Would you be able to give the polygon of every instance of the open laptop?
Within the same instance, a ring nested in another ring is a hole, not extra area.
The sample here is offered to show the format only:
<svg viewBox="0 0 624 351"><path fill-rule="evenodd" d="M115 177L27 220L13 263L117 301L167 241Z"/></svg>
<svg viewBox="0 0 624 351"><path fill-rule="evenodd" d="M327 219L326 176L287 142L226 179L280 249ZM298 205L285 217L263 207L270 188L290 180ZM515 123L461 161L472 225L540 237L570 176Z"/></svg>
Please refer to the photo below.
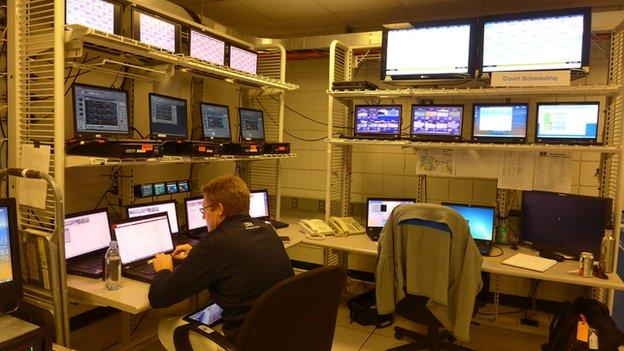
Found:
<svg viewBox="0 0 624 351"><path fill-rule="evenodd" d="M399 205L414 203L417 201L412 198L367 198L367 207L366 232L372 241L377 241L381 232L393 209Z"/></svg>
<svg viewBox="0 0 624 351"><path fill-rule="evenodd" d="M108 215L106 209L90 211L67 215L65 218L64 225L66 268L68 273L94 278L101 278L103 275L103 259L111 240L110 225Z"/></svg>
<svg viewBox="0 0 624 351"><path fill-rule="evenodd" d="M268 189L262 189L260 190L252 190L250 193L250 204L249 213L251 217L258 218L270 222L272 226L276 229L285 228L290 226L286 223L274 220L270 218L269 204Z"/></svg>
<svg viewBox="0 0 624 351"><path fill-rule="evenodd" d="M174 248L170 230L169 223L166 212L128 219L111 225L118 244L122 268L122 275L129 278L149 283L153 280L155 274L152 265L147 262L154 257L156 253L171 253Z"/></svg>
<svg viewBox="0 0 624 351"><path fill-rule="evenodd" d="M164 201L146 204L132 205L126 207L127 218L133 218L157 213L161 213L165 212L168 214L168 218L170 226L171 233L175 235L179 232L179 228L176 209L176 200L168 200Z"/></svg>
<svg viewBox="0 0 624 351"><path fill-rule="evenodd" d="M203 206L203 196L198 196L184 199L185 204L187 224L188 231L186 235L191 238L200 239L206 235L207 235L207 228L206 221L203 217L201 210Z"/></svg>
<svg viewBox="0 0 624 351"><path fill-rule="evenodd" d="M356 105L354 109L354 136L340 136L344 138L371 139L396 139L400 137L401 131L401 105Z"/></svg>
<svg viewBox="0 0 624 351"><path fill-rule="evenodd" d="M455 209L458 212L465 218L469 225L470 233L482 255L487 256L489 255L493 243L495 230L495 208L491 206L482 206L465 204L447 203L442 203L442 205Z"/></svg>

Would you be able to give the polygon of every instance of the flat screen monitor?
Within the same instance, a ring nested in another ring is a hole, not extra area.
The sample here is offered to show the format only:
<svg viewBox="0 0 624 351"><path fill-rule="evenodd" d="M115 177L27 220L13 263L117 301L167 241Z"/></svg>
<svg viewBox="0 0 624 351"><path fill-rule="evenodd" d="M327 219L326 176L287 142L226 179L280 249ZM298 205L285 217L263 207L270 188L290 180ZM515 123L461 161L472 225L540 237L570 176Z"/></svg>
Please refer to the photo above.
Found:
<svg viewBox="0 0 624 351"><path fill-rule="evenodd" d="M112 225L113 232L118 243L121 262L124 266L153 256L158 253L162 253L171 252L174 248L170 230L167 224L167 213L157 213L152 215L129 219L123 221Z"/></svg>
<svg viewBox="0 0 624 351"><path fill-rule="evenodd" d="M354 126L354 133L356 136L361 135L399 136L401 131L401 105L356 105L354 111L355 117Z"/></svg>
<svg viewBox="0 0 624 351"><path fill-rule="evenodd" d="M229 67L237 70L252 74L257 74L258 54L252 51L243 49L235 46L230 46Z"/></svg>
<svg viewBox="0 0 624 351"><path fill-rule="evenodd" d="M578 255L582 252L592 252L596 260L599 260L601 241L605 229L611 221L612 207L612 200L608 198L536 191L524 191L522 198L520 229L520 236L523 241L531 243L534 247L546 249L574 255Z"/></svg>
<svg viewBox="0 0 624 351"><path fill-rule="evenodd" d="M187 127L187 105L186 100L173 97L153 93L149 93L150 123L150 133L153 138L174 139L186 139L188 134Z"/></svg>
<svg viewBox="0 0 624 351"><path fill-rule="evenodd" d="M495 142L521 143L526 142L528 110L528 104L524 103L513 104L473 104L473 118L472 139L476 141Z"/></svg>
<svg viewBox="0 0 624 351"><path fill-rule="evenodd" d="M394 208L400 205L415 203L415 199L405 198L367 198L367 220L366 222L367 228L383 228Z"/></svg>
<svg viewBox="0 0 624 351"><path fill-rule="evenodd" d="M425 140L434 140L438 139L445 140L460 140L462 133L463 111L464 105L412 105L412 124L411 133L412 137Z"/></svg>
<svg viewBox="0 0 624 351"><path fill-rule="evenodd" d="M121 23L120 19L121 9L121 5L112 1L100 0L65 0L65 23L69 25L72 24L78 24L104 32L114 34L121 34Z"/></svg>
<svg viewBox="0 0 624 351"><path fill-rule="evenodd" d="M241 136L243 141L257 141L262 142L265 140L265 136L263 120L263 111L259 110L243 108L239 108L240 126Z"/></svg>
<svg viewBox="0 0 624 351"><path fill-rule="evenodd" d="M231 135L229 115L229 106L206 103L200 103L202 128L203 132L203 138L206 140L210 140L227 142L231 140Z"/></svg>
<svg viewBox="0 0 624 351"><path fill-rule="evenodd" d="M148 204L137 205L127 206L127 217L130 218L166 212L168 215L171 233L175 234L179 232L178 223L176 209L176 203L175 199L170 201L166 201Z"/></svg>
<svg viewBox="0 0 624 351"><path fill-rule="evenodd" d="M185 205L188 230L191 231L198 229L204 229L207 227L206 220L204 219L200 209L203 207L203 197L194 197L185 199Z"/></svg>
<svg viewBox="0 0 624 351"><path fill-rule="evenodd" d="M191 29L190 32L190 56L199 59L215 64L223 66L225 63L225 42L198 31Z"/></svg>
<svg viewBox="0 0 624 351"><path fill-rule="evenodd" d="M591 17L591 8L580 8L540 12L534 13L524 13L490 17L480 21L482 34L481 43L482 72L571 69L579 69L588 65L589 61Z"/></svg>
<svg viewBox="0 0 624 351"><path fill-rule="evenodd" d="M250 193L250 200L249 215L254 218L267 218L270 216L269 211L269 203L268 192L265 188L264 190L252 190Z"/></svg>
<svg viewBox="0 0 624 351"><path fill-rule="evenodd" d="M182 180L177 182L178 188L178 192L189 192L190 190L190 182L187 180Z"/></svg>
<svg viewBox="0 0 624 351"><path fill-rule="evenodd" d="M128 99L126 91L109 88L79 84L74 84L73 89L74 119L75 136L123 136L127 137L129 135L128 108Z"/></svg>
<svg viewBox="0 0 624 351"><path fill-rule="evenodd" d="M0 312L7 312L12 310L17 306L22 295L21 276L21 270L19 250L19 242L17 222L17 210L15 198L2 198L0 201Z"/></svg>
<svg viewBox="0 0 624 351"><path fill-rule="evenodd" d="M172 52L179 52L180 34L181 29L179 24L163 19L155 15L135 9L133 9L132 27L133 33L133 37L143 43L165 50Z"/></svg>
<svg viewBox="0 0 624 351"><path fill-rule="evenodd" d="M550 143L565 143L592 144L597 142L598 133L599 111L600 102L564 102L560 103L537 103L536 132L536 141Z"/></svg>
<svg viewBox="0 0 624 351"><path fill-rule="evenodd" d="M110 226L107 210L104 209L68 215L66 216L64 221L65 256L68 259L76 257L109 247L111 239Z"/></svg>
<svg viewBox="0 0 624 351"><path fill-rule="evenodd" d="M158 196L162 195L166 193L166 187L165 183L154 183L153 186L153 194L154 196Z"/></svg>
<svg viewBox="0 0 624 351"><path fill-rule="evenodd" d="M450 78L469 77L474 75L475 57L476 19L463 19L459 20L416 24L411 29L404 29L384 30L382 40L381 81L422 79L433 78Z"/></svg>
<svg viewBox="0 0 624 351"><path fill-rule="evenodd" d="M489 241L493 241L495 232L495 207L489 206L482 206L465 204L447 203L442 203L442 205L449 207L459 212L466 221L469 227L470 233L474 240Z"/></svg>

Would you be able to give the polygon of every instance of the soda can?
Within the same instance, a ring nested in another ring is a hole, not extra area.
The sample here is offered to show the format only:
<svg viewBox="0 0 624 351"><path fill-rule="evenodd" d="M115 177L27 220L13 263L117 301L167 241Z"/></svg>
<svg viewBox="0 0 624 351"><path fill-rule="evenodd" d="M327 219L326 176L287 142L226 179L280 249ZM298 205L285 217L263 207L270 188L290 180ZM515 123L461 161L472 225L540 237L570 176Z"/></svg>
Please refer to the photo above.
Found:
<svg viewBox="0 0 624 351"><path fill-rule="evenodd" d="M594 259L593 254L588 252L583 252L580 254L579 263L579 274L584 277L593 277L593 273Z"/></svg>

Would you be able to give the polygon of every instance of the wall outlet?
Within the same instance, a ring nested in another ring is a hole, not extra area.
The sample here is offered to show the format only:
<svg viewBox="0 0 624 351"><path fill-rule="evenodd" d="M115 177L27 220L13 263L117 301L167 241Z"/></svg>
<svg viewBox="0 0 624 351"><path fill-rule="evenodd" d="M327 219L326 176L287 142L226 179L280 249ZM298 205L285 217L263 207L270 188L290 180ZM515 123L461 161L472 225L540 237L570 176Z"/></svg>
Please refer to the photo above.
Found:
<svg viewBox="0 0 624 351"><path fill-rule="evenodd" d="M298 199L296 198L292 198L291 201L291 208L293 209L297 209L298 207Z"/></svg>
<svg viewBox="0 0 624 351"><path fill-rule="evenodd" d="M318 203L318 210L321 211L325 211L325 201L323 200L319 200Z"/></svg>

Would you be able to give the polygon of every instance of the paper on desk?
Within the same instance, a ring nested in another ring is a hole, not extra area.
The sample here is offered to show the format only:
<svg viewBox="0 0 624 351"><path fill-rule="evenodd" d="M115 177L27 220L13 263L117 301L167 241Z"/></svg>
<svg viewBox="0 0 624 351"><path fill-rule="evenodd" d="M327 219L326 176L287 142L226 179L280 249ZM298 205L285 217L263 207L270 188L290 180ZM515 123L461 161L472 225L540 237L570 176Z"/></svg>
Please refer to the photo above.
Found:
<svg viewBox="0 0 624 351"><path fill-rule="evenodd" d="M18 161L18 168L35 170L49 174L49 170L51 147L48 145L40 145L38 148L31 144L20 144L21 150ZM47 181L40 179L32 179L18 178L18 198L20 204L38 208L45 209L46 192L47 188Z"/></svg>
<svg viewBox="0 0 624 351"><path fill-rule="evenodd" d="M534 190L538 190L568 193L571 191L571 176L572 158L570 153L558 153L540 152L535 161Z"/></svg>
<svg viewBox="0 0 624 351"><path fill-rule="evenodd" d="M460 177L496 178L498 174L498 167L500 156L499 157L500 152L492 150L456 150L456 171L455 176Z"/></svg>
<svg viewBox="0 0 624 351"><path fill-rule="evenodd" d="M501 189L532 190L533 186L534 165L535 153L533 152L505 151L500 153L500 160L498 170L498 182L497 187Z"/></svg>
<svg viewBox="0 0 624 351"><path fill-rule="evenodd" d="M416 149L417 157L416 173L419 174L445 176L453 176L455 173L455 150L447 149Z"/></svg>

